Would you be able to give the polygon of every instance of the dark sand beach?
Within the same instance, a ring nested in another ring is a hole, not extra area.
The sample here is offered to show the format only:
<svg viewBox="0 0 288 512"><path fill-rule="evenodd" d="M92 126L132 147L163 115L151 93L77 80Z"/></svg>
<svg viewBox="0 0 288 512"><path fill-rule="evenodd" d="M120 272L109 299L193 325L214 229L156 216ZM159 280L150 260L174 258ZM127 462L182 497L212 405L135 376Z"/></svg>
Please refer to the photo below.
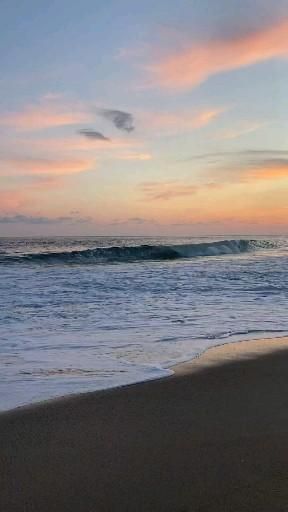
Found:
<svg viewBox="0 0 288 512"><path fill-rule="evenodd" d="M112 512L116 511L151 512L225 512L283 512L288 510L288 339L246 342L222 346L210 350L200 358L176 368L175 376L107 391L79 395L14 410L0 415L0 512Z"/></svg>

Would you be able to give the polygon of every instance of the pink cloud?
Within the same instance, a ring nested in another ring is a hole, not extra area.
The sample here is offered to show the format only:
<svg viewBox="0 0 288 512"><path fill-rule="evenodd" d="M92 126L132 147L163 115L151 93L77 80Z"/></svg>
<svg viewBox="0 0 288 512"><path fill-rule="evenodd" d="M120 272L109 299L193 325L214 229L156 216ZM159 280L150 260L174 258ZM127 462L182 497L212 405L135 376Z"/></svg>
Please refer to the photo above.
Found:
<svg viewBox="0 0 288 512"><path fill-rule="evenodd" d="M248 177L248 180L256 181L263 180L271 180L288 179L288 159L279 160L275 159L270 161L264 162L244 170L244 177Z"/></svg>
<svg viewBox="0 0 288 512"><path fill-rule="evenodd" d="M188 182L172 181L166 182L145 182L140 185L140 190L144 195L146 199L154 201L155 200L157 201L162 200L164 201L176 199L180 197L190 196L195 194L204 190L217 190L221 189L223 185L219 183L210 182L198 185L192 184Z"/></svg>
<svg viewBox="0 0 288 512"><path fill-rule="evenodd" d="M104 140L94 140L86 139L80 136L71 136L73 137L59 138L55 138L37 139L33 140L32 147L38 150L43 151L92 151L96 150L110 152L114 150L125 149L129 149L141 146L141 142L134 139L125 139L120 138L112 139L108 142ZM31 146L31 141L19 140L17 143L26 148L29 143Z"/></svg>
<svg viewBox="0 0 288 512"><path fill-rule="evenodd" d="M19 208L26 206L29 202L25 196L22 191L14 190L2 190L4 191L0 191L0 204L1 210L2 212L9 211L14 211L18 209Z"/></svg>
<svg viewBox="0 0 288 512"><path fill-rule="evenodd" d="M47 170L47 164L45 167L45 174L39 174L34 172L34 169L27 165L27 172L31 178L28 182L26 181L18 185L18 187L12 190L12 188L0 191L0 210L3 214L14 213L24 208L30 207L41 201L40 194L49 190L53 190L65 187L65 176L62 169L61 174L50 173Z"/></svg>
<svg viewBox="0 0 288 512"><path fill-rule="evenodd" d="M190 88L195 86L204 81L212 75L245 67L274 58L283 58L288 57L288 19L284 19L276 24L251 33L228 39L220 39L207 42L198 43L196 42L186 49L165 57L160 61L149 67L154 76L154 81L162 87L169 88Z"/></svg>
<svg viewBox="0 0 288 512"><path fill-rule="evenodd" d="M288 178L288 158L286 157L265 158L265 150L261 153L259 151L259 157L251 157L249 151L245 154L235 153L235 159L222 165L217 165L217 167L213 169L213 177L220 181L217 183L224 185L252 183L251 184L263 181L272 180L270 181L287 180ZM211 176L211 169L208 174ZM275 155L278 154L276 150ZM282 154L280 150L280 155Z"/></svg>
<svg viewBox="0 0 288 512"><path fill-rule="evenodd" d="M140 188L141 192L145 195L146 199L153 200L169 200L174 199L179 197L188 196L195 194L198 190L198 186L178 182L176 181L171 181L169 182L148 182L141 184Z"/></svg>
<svg viewBox="0 0 288 512"><path fill-rule="evenodd" d="M204 127L214 121L220 115L228 109L224 108L207 108L199 111L189 111L173 113L165 113L161 112L151 113L143 113L141 117L143 126L151 131L159 131L160 134L165 133L179 133Z"/></svg>
<svg viewBox="0 0 288 512"><path fill-rule="evenodd" d="M71 159L63 160L56 160L32 158L21 158L17 159L9 159L0 161L0 171L2 175L6 175L12 172L17 174L15 175L50 175L61 176L83 172L95 167L95 163L91 160L75 160Z"/></svg>
<svg viewBox="0 0 288 512"><path fill-rule="evenodd" d="M145 161L150 160L152 159L152 155L149 153L133 153L125 154L125 153L117 157L121 160L132 160Z"/></svg>
<svg viewBox="0 0 288 512"><path fill-rule="evenodd" d="M267 125L267 123L255 122L249 122L245 123L241 123L238 128L237 128L226 130L217 134L216 138L229 140L230 139L234 139L250 133L254 132L263 127Z"/></svg>
<svg viewBox="0 0 288 512"><path fill-rule="evenodd" d="M2 126L10 127L19 131L31 131L44 129L54 127L88 122L92 119L90 114L80 109L74 108L56 103L43 101L38 104L29 106L18 112L8 112L1 115L0 124Z"/></svg>

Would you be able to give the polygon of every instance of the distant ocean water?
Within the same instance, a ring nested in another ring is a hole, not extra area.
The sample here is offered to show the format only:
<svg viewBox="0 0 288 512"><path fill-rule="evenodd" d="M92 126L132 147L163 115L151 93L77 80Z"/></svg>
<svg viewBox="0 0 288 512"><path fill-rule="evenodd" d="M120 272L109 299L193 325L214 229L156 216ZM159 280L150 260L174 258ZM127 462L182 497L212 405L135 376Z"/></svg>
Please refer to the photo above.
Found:
<svg viewBox="0 0 288 512"><path fill-rule="evenodd" d="M0 238L0 409L4 410L28 403L66 394L94 390L158 377L170 373L169 367L178 362L193 358L211 346L246 339L288 335L288 239L284 237L202 238L152 238L58 237L54 238Z"/></svg>

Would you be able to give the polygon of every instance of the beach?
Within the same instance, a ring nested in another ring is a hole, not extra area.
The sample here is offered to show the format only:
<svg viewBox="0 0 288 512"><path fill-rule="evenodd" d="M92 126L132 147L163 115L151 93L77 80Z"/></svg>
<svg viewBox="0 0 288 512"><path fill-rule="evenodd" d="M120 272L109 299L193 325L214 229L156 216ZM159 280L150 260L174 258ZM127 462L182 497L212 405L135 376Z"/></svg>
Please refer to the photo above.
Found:
<svg viewBox="0 0 288 512"><path fill-rule="evenodd" d="M113 389L66 397L8 411L0 414L0 510L4 512L106 512L115 511L232 512L253 511L266 512L288 511L288 337L270 340L247 341L211 348L199 358L175 367L175 374L169 377Z"/></svg>
<svg viewBox="0 0 288 512"><path fill-rule="evenodd" d="M288 155L287 138L288 0L136 0L80 1L0 0L1 54L0 151L0 512L288 512Z"/></svg>

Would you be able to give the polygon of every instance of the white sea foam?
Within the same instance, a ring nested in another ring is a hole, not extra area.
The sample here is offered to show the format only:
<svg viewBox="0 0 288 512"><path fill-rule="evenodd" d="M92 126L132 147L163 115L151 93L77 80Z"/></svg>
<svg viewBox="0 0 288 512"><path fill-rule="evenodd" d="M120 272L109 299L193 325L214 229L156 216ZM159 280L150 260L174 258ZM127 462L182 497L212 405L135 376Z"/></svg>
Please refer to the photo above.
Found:
<svg viewBox="0 0 288 512"><path fill-rule="evenodd" d="M237 340L284 335L288 333L287 307L288 303L288 262L287 241L283 239L237 239L233 240L205 239L68 239L0 240L1 263L0 328L0 408L5 409L22 404L65 394L104 388L157 377L168 374L170 365L195 357L211 346ZM119 254L133 253L133 258L111 259L92 265L82 257L80 264L69 265L62 255L94 251L115 252L115 246ZM163 255L167 248L180 256L174 258L150 257L154 249ZM37 256L50 253L54 259L42 258L40 266L33 258L22 258L26 255ZM146 257L134 256L137 251ZM56 254L61 255L54 265Z"/></svg>

